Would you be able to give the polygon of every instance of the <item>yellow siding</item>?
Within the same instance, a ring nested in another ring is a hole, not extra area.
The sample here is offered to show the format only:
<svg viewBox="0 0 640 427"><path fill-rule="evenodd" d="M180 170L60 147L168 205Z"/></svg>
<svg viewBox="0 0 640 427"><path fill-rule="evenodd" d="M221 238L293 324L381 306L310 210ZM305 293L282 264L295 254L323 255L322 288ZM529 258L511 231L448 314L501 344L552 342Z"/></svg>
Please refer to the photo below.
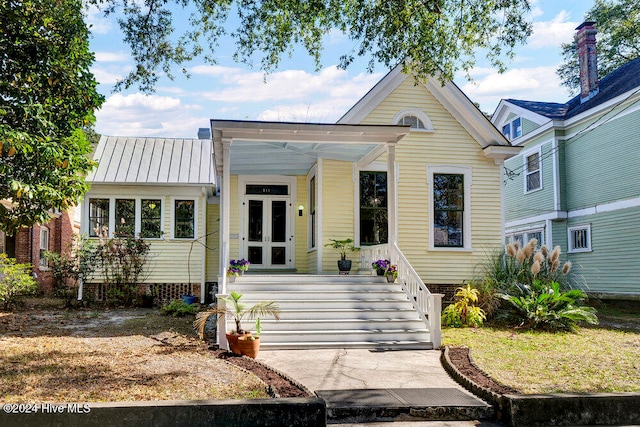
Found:
<svg viewBox="0 0 640 427"><path fill-rule="evenodd" d="M238 175L232 175L230 181L230 234L232 235L239 236L240 230L240 202L238 194ZM239 242L238 237L230 238L229 247L229 259L235 259L239 257Z"/></svg>
<svg viewBox="0 0 640 427"><path fill-rule="evenodd" d="M435 132L412 132L399 143L396 152L396 159L400 167L398 190L399 234L399 246L426 283L457 284L471 277L476 264L485 260L488 252L501 244L500 167L483 155L481 147L423 85L416 86L410 76L390 94L362 123L367 124L390 124L397 113L408 108L420 108L427 114L432 122ZM471 206L472 252L461 252L437 250L429 251L429 201L426 165L456 165L472 167Z"/></svg>
<svg viewBox="0 0 640 427"><path fill-rule="evenodd" d="M205 233L203 209L206 199L202 194L201 187L153 186L126 186L94 185L86 197L149 198L160 198L163 202L163 229L164 233L162 239L146 239L150 246L149 258L144 276L144 283L200 283L202 278L203 256L202 246L192 240L183 240L171 239L173 199L179 198L196 198L196 233L199 238ZM97 275L90 281L98 282L102 279Z"/></svg>
<svg viewBox="0 0 640 427"><path fill-rule="evenodd" d="M319 245L323 251L323 260L322 271L329 272L337 272L337 262L339 255L335 250L324 245L330 243L330 239L340 240L354 237L354 199L353 164L348 162L328 160L323 160L322 188L323 218L321 218L323 226L322 241ZM357 254L351 254L348 258L354 260L359 260Z"/></svg>
<svg viewBox="0 0 640 427"><path fill-rule="evenodd" d="M219 250L220 224L219 220L220 210L220 204L209 204L207 207L207 232L208 234L206 240L206 282L215 282L218 280L220 252Z"/></svg>
<svg viewBox="0 0 640 427"><path fill-rule="evenodd" d="M294 209L295 252L295 266L298 272L305 273L309 271L307 255L307 232L308 210L308 193L306 180L306 176L297 176L297 184L296 182L297 191ZM298 215L298 205L304 205L303 216Z"/></svg>

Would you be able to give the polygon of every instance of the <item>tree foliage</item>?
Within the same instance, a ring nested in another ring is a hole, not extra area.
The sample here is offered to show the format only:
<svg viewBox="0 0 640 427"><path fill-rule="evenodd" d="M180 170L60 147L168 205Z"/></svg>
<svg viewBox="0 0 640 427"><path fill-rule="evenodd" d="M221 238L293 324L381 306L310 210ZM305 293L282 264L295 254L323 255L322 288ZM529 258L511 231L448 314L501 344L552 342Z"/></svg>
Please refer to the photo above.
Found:
<svg viewBox="0 0 640 427"><path fill-rule="evenodd" d="M151 91L162 72L170 77L173 68L199 56L215 64L215 52L224 36L230 36L236 46L234 60L252 65L257 61L262 70L269 72L277 68L282 57L301 47L312 57L319 69L324 37L335 30L351 38L353 48L343 53L339 65L344 68L354 61L356 57L368 55L370 71L378 61L389 68L408 58L404 71L414 71L419 78L438 76L442 79L452 79L457 70L469 71L475 64L475 51L484 48L491 64L501 70L505 69L504 58L512 58L514 47L525 41L531 32L530 0L405 0L391 1L369 0L158 0L85 0L107 14L116 16L137 66L116 86L126 88L137 84L142 91ZM177 7L192 9L187 31L177 37L174 33L174 18L172 12ZM237 25L234 30L225 26L230 14Z"/></svg>
<svg viewBox="0 0 640 427"><path fill-rule="evenodd" d="M603 77L628 62L640 56L640 0L595 0L594 5L585 15L585 21L596 21L597 37L598 71L599 78ZM577 43L574 41L562 44L563 63L557 68L557 73L561 80L563 85L569 88L572 93L577 93L580 89L579 66L578 60Z"/></svg>
<svg viewBox="0 0 640 427"><path fill-rule="evenodd" d="M88 30L82 17L82 0L5 0L0 3L0 137L0 199L10 199L16 206L9 210L0 204L0 228L10 232L20 227L48 221L50 210L63 210L72 206L87 189L83 176L89 171L93 164L88 155L92 149L82 129L94 121L93 112L104 100L96 91L96 82L89 69L94 59L89 49Z"/></svg>

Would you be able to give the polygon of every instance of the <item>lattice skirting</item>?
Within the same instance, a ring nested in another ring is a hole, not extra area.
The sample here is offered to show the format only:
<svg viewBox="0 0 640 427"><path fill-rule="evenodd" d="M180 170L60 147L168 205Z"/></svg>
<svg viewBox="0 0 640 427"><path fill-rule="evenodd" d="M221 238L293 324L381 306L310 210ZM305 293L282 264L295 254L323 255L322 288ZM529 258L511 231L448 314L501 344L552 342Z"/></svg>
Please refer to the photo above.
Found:
<svg viewBox="0 0 640 427"><path fill-rule="evenodd" d="M180 300L182 295L193 295L200 296L201 288L201 283L153 283L149 284L139 284L139 294L146 294L149 289L151 294L156 295L156 304L166 304L173 300ZM96 301L106 301L106 286L102 283L89 283L84 285L84 290L83 294L85 299Z"/></svg>

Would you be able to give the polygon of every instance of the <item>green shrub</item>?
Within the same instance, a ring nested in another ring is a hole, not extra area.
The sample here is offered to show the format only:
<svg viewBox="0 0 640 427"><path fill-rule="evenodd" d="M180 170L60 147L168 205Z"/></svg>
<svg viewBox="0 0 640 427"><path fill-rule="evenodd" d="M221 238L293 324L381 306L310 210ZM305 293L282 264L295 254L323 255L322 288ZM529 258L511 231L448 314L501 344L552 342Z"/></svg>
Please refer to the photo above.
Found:
<svg viewBox="0 0 640 427"><path fill-rule="evenodd" d="M508 293L497 294L510 304L510 310L505 313L504 317L519 327L529 329L540 329L548 331L567 330L576 330L579 322L583 321L592 324L598 324L595 308L584 305L587 296L584 291L576 289L563 292L557 282L546 283L536 279L532 285L519 284Z"/></svg>
<svg viewBox="0 0 640 427"><path fill-rule="evenodd" d="M66 307L71 306L73 301L77 295L77 289L79 281L86 281L94 271L96 267L96 259L97 253L95 247L87 237L75 235L66 252L61 254L52 252L46 252L45 256L48 261L50 270L55 281L54 286L54 295L63 298Z"/></svg>
<svg viewBox="0 0 640 427"><path fill-rule="evenodd" d="M199 308L199 304L188 304L180 300L175 300L164 306L160 308L163 315L171 315L175 317L182 317L188 315L195 315Z"/></svg>
<svg viewBox="0 0 640 427"><path fill-rule="evenodd" d="M483 309L474 304L478 302L478 290L471 287L471 284L464 287L458 287L455 296L455 302L444 309L442 313L442 321L445 326L461 327L466 326L481 327L486 317Z"/></svg>
<svg viewBox="0 0 640 427"><path fill-rule="evenodd" d="M17 297L22 296L35 294L38 288L36 283L31 274L32 266L29 264L20 264L16 263L15 259L8 258L6 254L0 253L0 305L5 309L15 302Z"/></svg>

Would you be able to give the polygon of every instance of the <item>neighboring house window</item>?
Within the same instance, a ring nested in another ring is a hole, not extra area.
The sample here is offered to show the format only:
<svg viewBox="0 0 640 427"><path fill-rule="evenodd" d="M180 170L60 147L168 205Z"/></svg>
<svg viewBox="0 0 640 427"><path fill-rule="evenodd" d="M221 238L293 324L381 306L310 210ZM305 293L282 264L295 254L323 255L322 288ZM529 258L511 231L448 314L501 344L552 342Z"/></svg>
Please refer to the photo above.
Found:
<svg viewBox="0 0 640 427"><path fill-rule="evenodd" d="M46 252L49 251L49 230L46 226L41 226L40 231L40 244L39 259L39 263L40 267L47 268L48 266L48 261L45 255Z"/></svg>
<svg viewBox="0 0 640 427"><path fill-rule="evenodd" d="M538 190L542 188L541 173L540 152L535 152L525 157L525 191L528 192Z"/></svg>
<svg viewBox="0 0 640 427"><path fill-rule="evenodd" d="M195 200L175 200L174 205L174 238L195 238Z"/></svg>
<svg viewBox="0 0 640 427"><path fill-rule="evenodd" d="M89 201L89 237L97 237L102 231L105 226L108 230L109 224L109 199L90 198Z"/></svg>
<svg viewBox="0 0 640 427"><path fill-rule="evenodd" d="M433 181L434 237L434 247L464 247L464 175L460 174L433 174Z"/></svg>
<svg viewBox="0 0 640 427"><path fill-rule="evenodd" d="M315 248L317 243L317 220L316 216L317 200L317 195L316 176L314 175L309 181L309 248Z"/></svg>
<svg viewBox="0 0 640 427"><path fill-rule="evenodd" d="M507 139L512 140L517 138L522 135L522 121L520 117L519 117L504 125L502 129L502 133L504 134Z"/></svg>
<svg viewBox="0 0 640 427"><path fill-rule="evenodd" d="M522 248L523 246L531 240L535 238L538 242L538 246L541 246L546 243L543 240L544 236L543 229L538 229L534 230L530 230L522 232L510 233L506 233L506 239L508 243L513 243L518 242Z"/></svg>
<svg viewBox="0 0 640 427"><path fill-rule="evenodd" d="M160 199L141 199L141 220L140 237L145 238L160 238L162 235L162 204Z"/></svg>
<svg viewBox="0 0 640 427"><path fill-rule="evenodd" d="M387 172L360 172L360 245L372 245L388 243L388 224L387 201Z"/></svg>
<svg viewBox="0 0 640 427"><path fill-rule="evenodd" d="M591 236L590 225L585 225L581 226L572 227L568 228L568 252L587 252L591 251Z"/></svg>
<svg viewBox="0 0 640 427"><path fill-rule="evenodd" d="M115 233L122 236L135 236L135 199L115 199L115 217L116 221L115 226Z"/></svg>

